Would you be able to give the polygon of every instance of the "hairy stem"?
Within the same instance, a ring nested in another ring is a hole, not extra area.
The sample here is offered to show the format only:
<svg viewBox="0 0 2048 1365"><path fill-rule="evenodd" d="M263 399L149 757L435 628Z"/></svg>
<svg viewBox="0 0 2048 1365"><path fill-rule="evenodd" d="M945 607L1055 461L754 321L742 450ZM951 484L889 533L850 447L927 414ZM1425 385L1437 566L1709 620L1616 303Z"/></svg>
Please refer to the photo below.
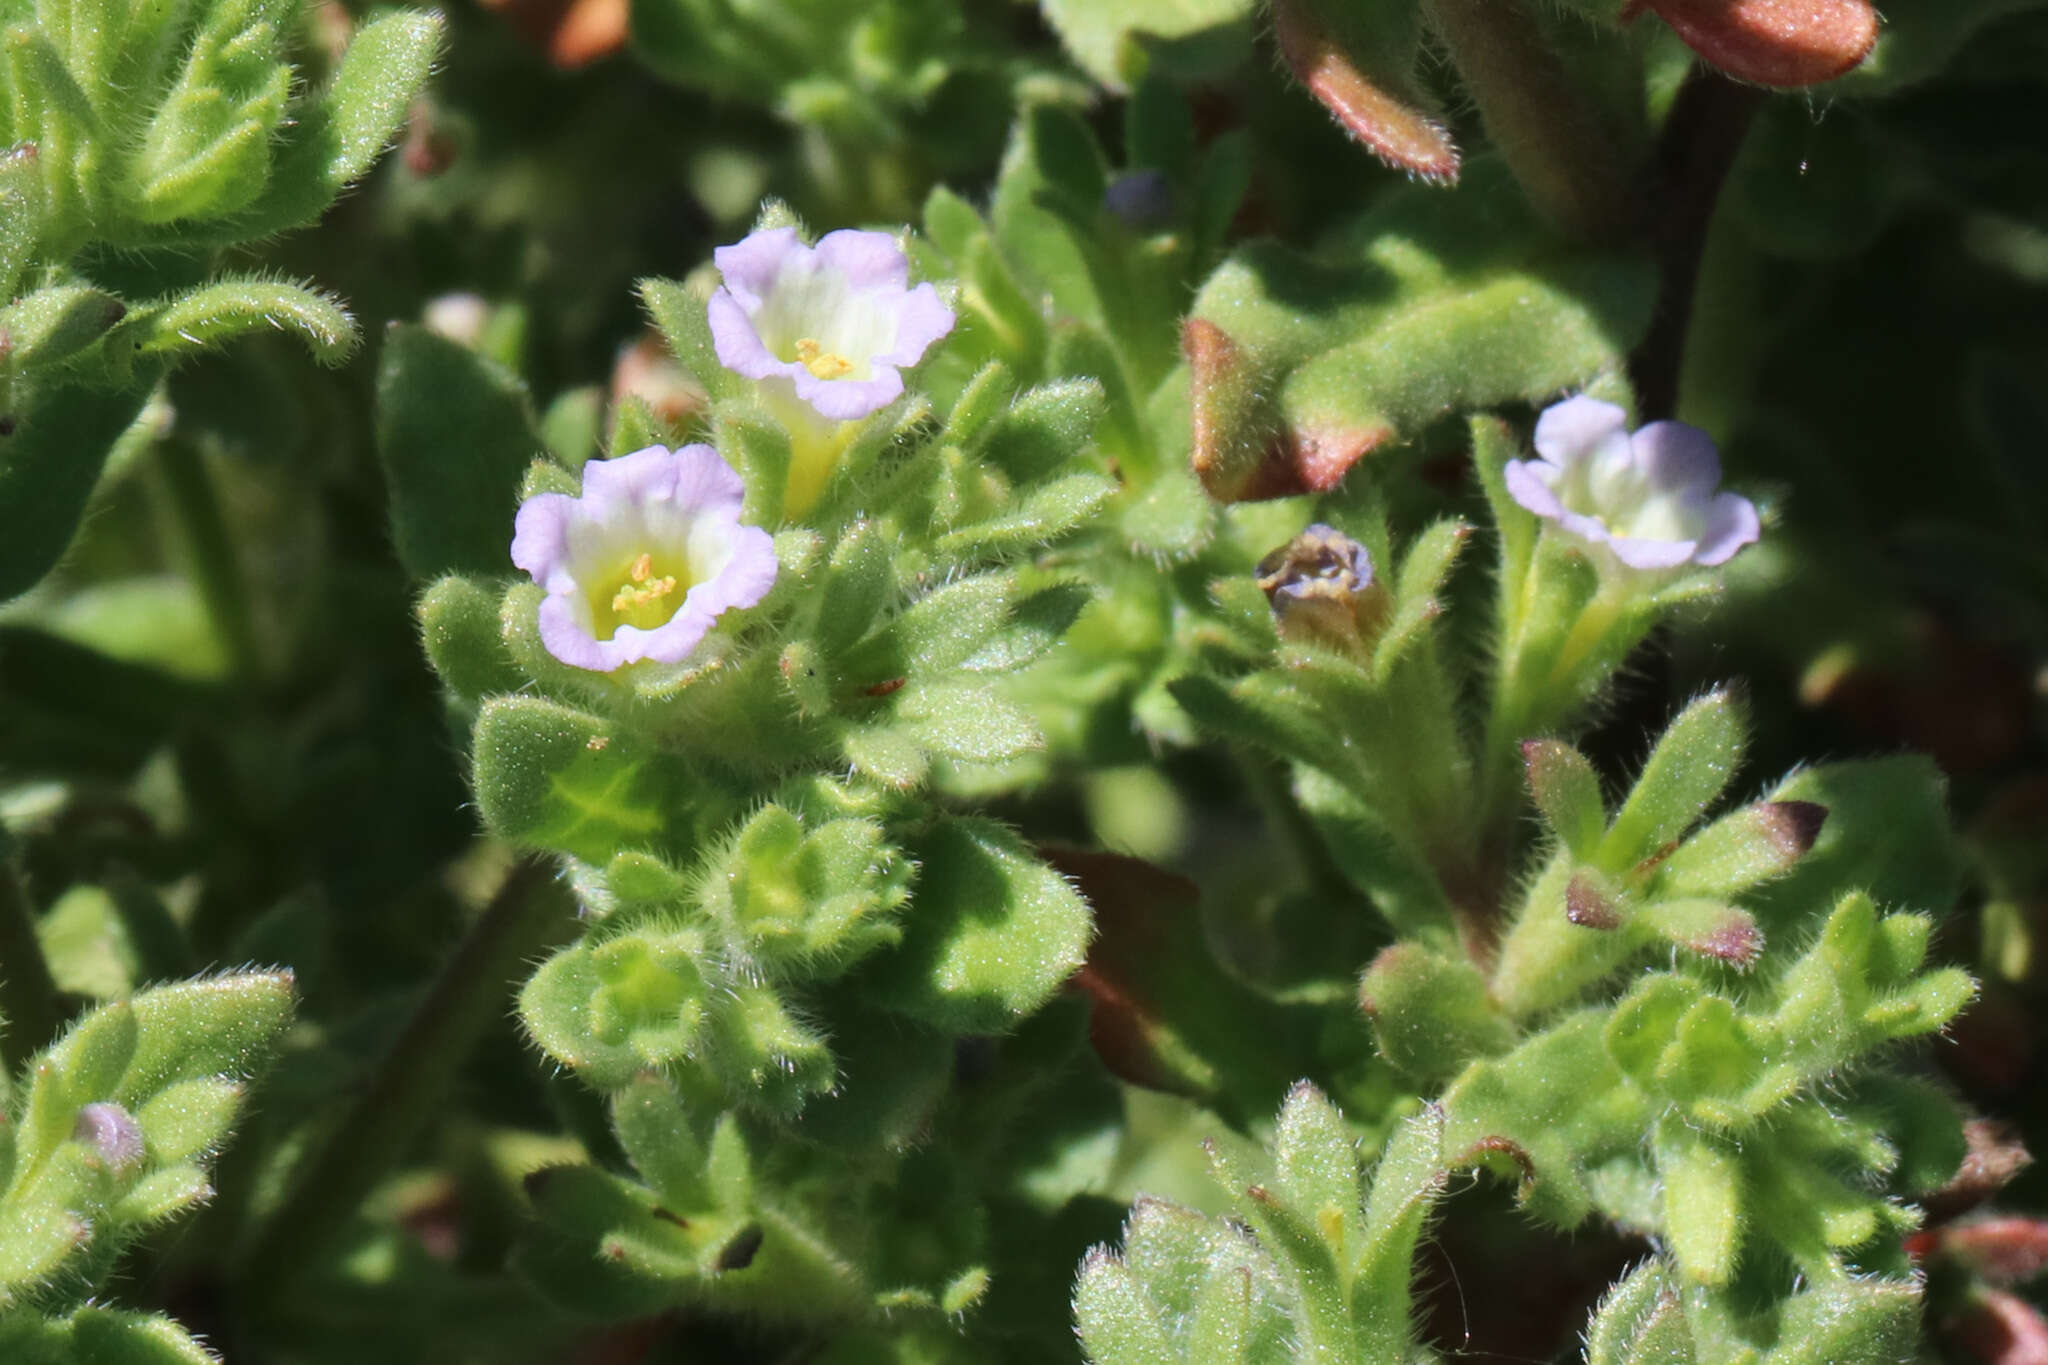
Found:
<svg viewBox="0 0 2048 1365"><path fill-rule="evenodd" d="M1371 910L1370 900L1351 883L1325 842L1323 834L1295 797L1285 765L1240 747L1234 751L1248 788L1281 843L1287 848L1307 889L1335 906L1351 907L1363 913Z"/></svg>
<svg viewBox="0 0 2048 1365"><path fill-rule="evenodd" d="M217 491L198 450L187 441L174 439L158 443L157 456L177 522L186 541L194 577L209 618L226 647L237 677L247 684L259 678L261 662L249 600L236 552L220 507Z"/></svg>
<svg viewBox="0 0 2048 1365"><path fill-rule="evenodd" d="M363 1200L440 1108L455 1074L491 1021L501 1017L532 956L558 933L566 921L564 896L555 884L552 859L528 854L517 861L349 1109L316 1152L296 1171L288 1193L250 1240L243 1268L255 1304L277 1295L317 1261Z"/></svg>
<svg viewBox="0 0 2048 1365"><path fill-rule="evenodd" d="M0 1061L12 1072L18 1072L25 1062L55 1037L64 1018L61 1003L36 933L34 918L28 899L9 858L10 848L4 832L0 832L0 1012L4 1012L4 1029L0 1029Z"/></svg>
<svg viewBox="0 0 2048 1365"><path fill-rule="evenodd" d="M1642 205L1633 158L1547 42L1523 0L1431 0L1435 24L1506 163L1540 212L1570 233L1591 241L1624 241L1640 226Z"/></svg>
<svg viewBox="0 0 2048 1365"><path fill-rule="evenodd" d="M1631 375L1644 420L1665 419L1675 414L1698 275L1708 231L1723 184L1766 91L1737 83L1705 66L1695 65L1681 87L1665 125L1658 148L1655 226L1660 275L1659 291L1649 331L1630 358Z"/></svg>

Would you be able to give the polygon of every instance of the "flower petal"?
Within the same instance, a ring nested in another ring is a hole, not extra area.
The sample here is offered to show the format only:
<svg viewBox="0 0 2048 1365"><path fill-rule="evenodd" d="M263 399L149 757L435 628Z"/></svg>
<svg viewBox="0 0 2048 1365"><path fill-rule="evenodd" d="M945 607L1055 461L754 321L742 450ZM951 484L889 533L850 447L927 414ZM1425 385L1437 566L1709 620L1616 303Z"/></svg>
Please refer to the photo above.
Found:
<svg viewBox="0 0 2048 1365"><path fill-rule="evenodd" d="M774 584L779 570L771 536L761 527L741 526L734 529L729 559L716 577L691 587L679 616L701 610L707 622L726 611L750 607L760 602Z"/></svg>
<svg viewBox="0 0 2048 1365"><path fill-rule="evenodd" d="M655 446L614 458L587 461L582 470L581 511L592 520L607 522L625 510L674 497L677 474L675 458L665 447Z"/></svg>
<svg viewBox="0 0 2048 1365"><path fill-rule="evenodd" d="M876 364L869 379L819 379L801 366L794 367L793 378L797 394L823 417L840 421L857 420L868 416L886 406L902 393L904 387L900 374L891 366Z"/></svg>
<svg viewBox="0 0 2048 1365"><path fill-rule="evenodd" d="M574 667L597 671L609 671L619 664L608 659L606 650L594 637L587 606L575 592L573 582L570 592L550 595L541 602L538 614L539 632L544 648L557 659Z"/></svg>
<svg viewBox="0 0 2048 1365"><path fill-rule="evenodd" d="M1511 497L1524 508L1541 518L1556 519L1565 513L1565 509L1551 483L1543 477L1543 470L1551 468L1536 461L1508 461L1503 472L1504 484Z"/></svg>
<svg viewBox="0 0 2048 1365"><path fill-rule="evenodd" d="M837 272L843 276L850 290L900 292L907 286L909 260L893 235L883 232L842 229L828 233L820 239L813 252L816 269Z"/></svg>
<svg viewBox="0 0 2048 1365"><path fill-rule="evenodd" d="M515 533L510 549L510 557L514 565L527 573L550 592L566 590L557 586L557 581L569 582L568 547L569 524L578 500L562 494L538 494L522 503L515 516Z"/></svg>
<svg viewBox="0 0 2048 1365"><path fill-rule="evenodd" d="M1675 541L1613 537L1609 542L1616 556L1631 567L1644 570L1667 569L1691 561L1698 543L1689 539Z"/></svg>
<svg viewBox="0 0 2048 1365"><path fill-rule="evenodd" d="M1649 423L1633 434L1631 441L1636 460L1654 489L1670 491L1695 491L1704 497L1720 483L1721 466L1717 450L1711 438L1701 429L1682 422L1666 420Z"/></svg>
<svg viewBox="0 0 2048 1365"><path fill-rule="evenodd" d="M707 311L716 356L723 366L748 378L758 379L790 374L803 368L792 363L780 361L763 342L745 305L730 289L722 288L712 294Z"/></svg>
<svg viewBox="0 0 2048 1365"><path fill-rule="evenodd" d="M902 366L915 365L931 345L949 333L955 324L955 313L944 304L933 284L924 283L909 292L900 303L893 343L887 351L875 358L875 363Z"/></svg>
<svg viewBox="0 0 2048 1365"><path fill-rule="evenodd" d="M704 511L737 515L745 494L745 485L739 474L708 444L694 443L679 448L669 457L673 480L673 498L678 505Z"/></svg>
<svg viewBox="0 0 2048 1365"><path fill-rule="evenodd" d="M1616 405L1579 394L1549 407L1540 415L1535 429L1534 444L1537 451L1551 463L1562 466L1592 453L1603 444L1625 434L1626 412Z"/></svg>
<svg viewBox="0 0 2048 1365"><path fill-rule="evenodd" d="M716 613L693 607L687 601L670 621L652 630L644 630L628 625L619 626L611 643L620 656L619 664L649 659L668 664L684 663L709 631Z"/></svg>
<svg viewBox="0 0 2048 1365"><path fill-rule="evenodd" d="M773 288L778 276L790 262L807 259L811 253L793 226L755 231L735 244L714 249L714 261L725 286L748 312L758 308Z"/></svg>
<svg viewBox="0 0 2048 1365"><path fill-rule="evenodd" d="M1714 497L1707 514L1706 525L1700 536L1694 560L1705 567L1723 564L1745 545L1755 542L1760 536L1760 519L1755 505L1747 498L1731 492L1723 492Z"/></svg>

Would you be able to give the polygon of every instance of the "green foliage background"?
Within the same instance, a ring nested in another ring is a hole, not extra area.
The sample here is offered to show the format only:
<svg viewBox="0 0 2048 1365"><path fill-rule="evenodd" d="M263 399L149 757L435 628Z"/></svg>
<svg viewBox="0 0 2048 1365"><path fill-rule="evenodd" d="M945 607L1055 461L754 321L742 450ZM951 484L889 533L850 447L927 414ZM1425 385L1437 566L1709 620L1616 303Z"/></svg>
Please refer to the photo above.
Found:
<svg viewBox="0 0 2048 1365"><path fill-rule="evenodd" d="M2020 1361L2048 1241L2018 1145L2040 1145L2048 615L2048 15L2028 0L1897 0L1860 63L1789 92L1721 78L1714 4L1205 0L650 0L450 7L5 0L0 197L0 1360L29 1362L984 1361ZM589 459L706 438L741 472L782 567L774 592L702 670L606 679L549 657L505 548L521 497L575 488ZM851 434L816 505L789 506L790 433L710 352L711 249L780 223L895 230L959 317L900 402ZM1503 491L1538 409L1577 391L1706 428L1766 529L1729 567L1624 593ZM1274 616L1259 564L1312 521L1367 547L1379 581L1334 637Z"/></svg>

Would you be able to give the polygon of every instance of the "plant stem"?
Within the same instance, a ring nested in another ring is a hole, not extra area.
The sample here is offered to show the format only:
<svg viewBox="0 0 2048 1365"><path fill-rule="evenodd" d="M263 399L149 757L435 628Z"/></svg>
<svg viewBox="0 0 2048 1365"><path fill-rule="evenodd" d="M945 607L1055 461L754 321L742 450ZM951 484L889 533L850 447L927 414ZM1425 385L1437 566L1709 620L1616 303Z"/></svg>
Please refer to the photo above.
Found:
<svg viewBox="0 0 2048 1365"><path fill-rule="evenodd" d="M542 855L522 855L445 966L349 1110L319 1148L295 1173L288 1193L249 1240L243 1265L252 1304L275 1298L318 1260L364 1199L441 1107L457 1070L491 1022L500 1017L530 958L552 940L566 919L564 894L555 883L553 861Z"/></svg>
<svg viewBox="0 0 2048 1365"><path fill-rule="evenodd" d="M1248 749L1233 746L1248 788L1278 838L1288 848L1308 890L1335 905L1351 907L1363 912L1373 910L1370 901L1349 879L1326 844L1319 828L1294 796L1286 766Z"/></svg>
<svg viewBox="0 0 2048 1365"><path fill-rule="evenodd" d="M224 643L237 677L246 684L260 677L261 659L247 592L235 547L222 516L217 490L198 450L188 441L172 439L157 443L157 458L177 521L187 542L193 575L212 624Z"/></svg>
<svg viewBox="0 0 2048 1365"><path fill-rule="evenodd" d="M1643 205L1636 186L1633 159L1548 43L1523 0L1432 0L1435 23L1510 170L1541 213L1577 237L1597 241L1625 241L1639 227Z"/></svg>
<svg viewBox="0 0 2048 1365"><path fill-rule="evenodd" d="M1643 419L1667 419L1675 413L1698 275L1708 231L1722 186L1765 94L1760 88L1738 84L1706 66L1696 65L1686 78L1667 118L1658 148L1654 223L1661 281L1650 328L1629 361Z"/></svg>
<svg viewBox="0 0 2048 1365"><path fill-rule="evenodd" d="M37 937L33 913L10 858L9 840L0 832L0 1012L4 1012L4 1030L0 1030L0 1062L13 1074L56 1036L64 1017L58 993Z"/></svg>

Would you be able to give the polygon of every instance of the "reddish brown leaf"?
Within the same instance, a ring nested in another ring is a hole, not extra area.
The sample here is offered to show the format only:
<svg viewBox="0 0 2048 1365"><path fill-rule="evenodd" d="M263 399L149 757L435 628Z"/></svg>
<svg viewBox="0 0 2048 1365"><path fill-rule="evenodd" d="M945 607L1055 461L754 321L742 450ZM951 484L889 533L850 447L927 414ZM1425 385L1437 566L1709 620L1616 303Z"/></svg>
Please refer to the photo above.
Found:
<svg viewBox="0 0 2048 1365"><path fill-rule="evenodd" d="M1368 74L1315 13L1313 0L1276 0L1273 8L1276 38L1282 55L1294 74L1349 132L1385 163L1434 182L1454 182L1460 166L1459 151L1444 127L1410 100Z"/></svg>
<svg viewBox="0 0 2048 1365"><path fill-rule="evenodd" d="M1927 1193L1918 1200L1930 1224L1939 1224L1953 1219L1990 1199L2033 1161L2020 1138L2016 1127L2003 1119L1976 1118L1963 1125L1968 1153L1955 1175L1939 1189Z"/></svg>
<svg viewBox="0 0 2048 1365"><path fill-rule="evenodd" d="M1986 1365L2048 1365L2048 1325L2037 1310L2012 1294L2001 1291L1985 1291L1979 1294L1968 1310L1944 1324L1952 1344Z"/></svg>
<svg viewBox="0 0 2048 1365"><path fill-rule="evenodd" d="M1775 87L1804 87L1839 77L1861 63L1876 41L1879 17L1869 0L1647 0L1647 5L1706 61L1737 79Z"/></svg>
<svg viewBox="0 0 2048 1365"><path fill-rule="evenodd" d="M1996 1284L2012 1284L2032 1278L2048 1266L2048 1220L2020 1216L2011 1216L1976 1220L1943 1228L1937 1234L1935 1252L1966 1264L1983 1279Z"/></svg>

